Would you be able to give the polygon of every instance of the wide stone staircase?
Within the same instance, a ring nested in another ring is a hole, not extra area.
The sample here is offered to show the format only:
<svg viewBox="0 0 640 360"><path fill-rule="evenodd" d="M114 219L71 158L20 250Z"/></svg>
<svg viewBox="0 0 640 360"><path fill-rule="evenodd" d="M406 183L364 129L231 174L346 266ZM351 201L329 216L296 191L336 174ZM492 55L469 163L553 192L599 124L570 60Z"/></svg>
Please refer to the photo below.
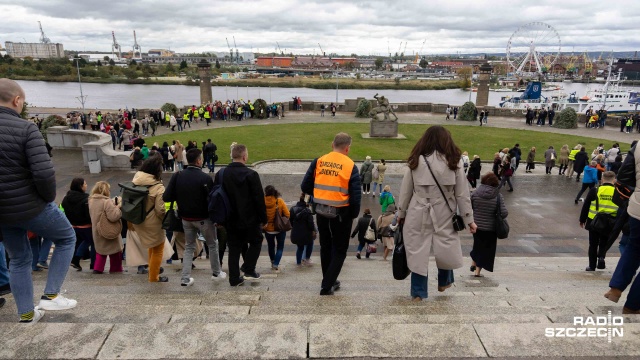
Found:
<svg viewBox="0 0 640 360"><path fill-rule="evenodd" d="M293 256L284 256L281 273L271 273L268 255L263 254L257 267L263 278L236 288L230 287L227 281L212 281L207 259L197 260L193 276L197 282L191 287L180 287L179 264L163 265L170 283L148 283L145 275L137 275L131 267L128 273L92 275L84 261L85 272L70 270L64 286L67 296L78 300L77 308L66 311L48 311L39 323L32 325L18 324L14 299L8 295L7 303L0 311L0 359L180 359L233 358L416 358L420 357L447 358L589 357L599 359L611 357L640 358L640 316L620 315L626 294L617 305L602 297L618 259L607 259L607 270L585 273L586 258L535 258L502 257L497 259L494 273L486 273L484 278L474 278L468 267L455 271L455 286L442 293L437 292L436 277L429 278L429 298L419 303L412 302L409 296L409 280L395 281L391 274L391 262L382 260L380 253L359 261L350 253L339 279L343 285L334 296L319 296L321 273L318 257L310 267L297 267ZM611 338L565 337L545 337L546 328L597 327L572 325L576 316L607 316L608 311L624 319L623 336ZM42 294L47 270L34 273L35 296Z"/></svg>

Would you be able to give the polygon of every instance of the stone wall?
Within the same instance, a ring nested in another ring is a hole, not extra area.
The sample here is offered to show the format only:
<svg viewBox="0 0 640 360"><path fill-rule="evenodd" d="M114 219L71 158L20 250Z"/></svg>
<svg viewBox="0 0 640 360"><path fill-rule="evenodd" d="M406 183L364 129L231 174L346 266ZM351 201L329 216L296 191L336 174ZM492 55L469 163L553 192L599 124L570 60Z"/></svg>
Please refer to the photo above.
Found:
<svg viewBox="0 0 640 360"><path fill-rule="evenodd" d="M100 132L81 130L73 130L65 126L55 126L47 129L47 136L49 144L55 149L73 149L82 150L84 167L88 167L88 161L100 160L101 168L111 170L130 170L129 151L125 152L117 151L113 150L112 145L111 136Z"/></svg>

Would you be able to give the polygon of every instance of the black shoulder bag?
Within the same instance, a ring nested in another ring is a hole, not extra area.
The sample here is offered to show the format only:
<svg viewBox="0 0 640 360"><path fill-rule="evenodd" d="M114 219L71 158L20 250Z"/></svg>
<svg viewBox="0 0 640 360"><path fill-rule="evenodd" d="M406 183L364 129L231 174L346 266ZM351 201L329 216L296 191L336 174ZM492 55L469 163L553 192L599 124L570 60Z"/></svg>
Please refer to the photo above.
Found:
<svg viewBox="0 0 640 360"><path fill-rule="evenodd" d="M501 216L500 195L497 195L497 206L495 216L495 228L496 234L498 239L504 239L508 238L510 228L508 223L506 219Z"/></svg>
<svg viewBox="0 0 640 360"><path fill-rule="evenodd" d="M454 230L460 232L466 228L463 218L459 215L453 210L448 202L447 198L442 189L437 179L433 173L431 168L425 156L424 158L427 165L431 174L435 181L448 207L452 213L452 222Z"/></svg>

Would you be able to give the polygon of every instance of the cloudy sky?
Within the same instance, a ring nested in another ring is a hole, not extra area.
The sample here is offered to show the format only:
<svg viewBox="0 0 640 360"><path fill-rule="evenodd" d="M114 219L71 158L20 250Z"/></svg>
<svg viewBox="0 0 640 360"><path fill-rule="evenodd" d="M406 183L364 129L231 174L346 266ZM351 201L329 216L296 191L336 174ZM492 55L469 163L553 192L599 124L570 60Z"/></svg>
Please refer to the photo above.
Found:
<svg viewBox="0 0 640 360"><path fill-rule="evenodd" d="M509 39L521 26L533 22L546 22L557 31L564 51L631 51L640 48L636 35L640 21L640 7L637 0L600 1L582 0L541 0L533 1L471 0L388 1L378 0L361 1L277 0L169 0L26 0L16 1L0 0L0 42L37 42L40 36L37 20L41 21L47 36L54 42L63 43L66 50L111 52L111 30L115 31L117 39L124 50L131 50L134 29L144 52L151 48L167 48L179 52L228 51L225 39L235 37L239 51L273 52L278 41L282 49L295 54L319 53L318 42L325 52L346 55L353 53L362 55L396 53L403 41L401 50L410 55L422 50L421 54L496 52L504 52ZM554 40L554 36L539 32L527 34L524 27L514 39L514 46L525 44L529 36Z"/></svg>

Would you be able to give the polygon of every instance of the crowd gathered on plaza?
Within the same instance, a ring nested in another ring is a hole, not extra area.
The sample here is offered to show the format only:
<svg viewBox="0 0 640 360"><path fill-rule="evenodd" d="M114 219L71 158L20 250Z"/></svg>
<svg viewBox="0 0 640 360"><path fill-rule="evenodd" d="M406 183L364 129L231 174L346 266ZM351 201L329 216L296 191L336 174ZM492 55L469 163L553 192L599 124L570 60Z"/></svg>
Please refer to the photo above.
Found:
<svg viewBox="0 0 640 360"><path fill-rule="evenodd" d="M120 184L122 195L117 197L107 181L97 181L90 190L84 178L74 178L61 204L56 204L55 172L44 140L35 124L21 119L18 114L25 100L25 92L12 80L0 79L0 200L0 296L13 294L20 323L36 323L48 311L73 309L78 302L63 295L60 290L70 267L83 272L82 260L89 260L89 268L95 276L105 276L107 257L109 274L123 272L123 260L153 283L170 282L161 264L181 260L180 286L193 286L193 260L202 255L209 259L212 281L226 281L233 287L262 278L256 266L266 237L272 272L283 272L281 263L287 232L296 249L296 265L310 267L315 240L319 240L322 277L319 295L332 295L341 288L339 277L348 252L350 239L358 236L356 259L369 258L381 242L384 260L392 257L394 277L403 279L410 275L410 297L417 302L427 298L430 255L436 259L438 291L445 292L454 282L454 270L464 266L459 232L470 231L474 239L469 270L477 277L483 277L482 270L493 272L498 240L508 237L508 211L501 188L509 184L508 192L514 191L513 183L524 155L519 144L496 151L491 171L482 172L481 158L460 150L446 127L429 126L410 152L401 185L395 196L385 177L387 161L367 156L360 167L348 156L354 141L346 132L335 135L330 150L312 161L301 182L299 200L289 209L275 185L263 185L257 172L246 166L249 158L249 145L233 143L228 147L231 164L215 172L215 164L221 151L213 141L197 142L147 145L141 137L129 144L123 139L125 150L135 149L131 155L132 168L136 170L131 181ZM583 181L574 203L584 202L579 217L579 224L589 231L589 272L605 268L605 255L621 233L621 257L604 296L616 303L631 283L623 313L640 313L640 277L634 277L640 263L640 190L636 191L640 155L634 143L624 159L618 143L607 149L602 144L589 153L583 145L563 145L558 152L551 146L543 152L546 173ZM236 107L238 121L248 114L244 113L245 103L218 103L188 108L178 129L195 120L226 119L224 109ZM137 115L125 109L108 132L136 133ZM33 304L32 271L49 271L45 288L37 306ZM374 219L371 208L362 208L363 196L377 197L381 215ZM527 173L536 167L536 148L529 149L525 159ZM146 122L162 126L162 112L152 112ZM89 117L88 125L106 128L111 120L97 120L95 125ZM282 116L282 107L275 105L271 116ZM137 133L144 136L149 130L140 122ZM165 187L162 172L174 172ZM228 273L221 269L227 252ZM79 127L77 114L70 124ZM49 260L50 246L56 246Z"/></svg>

